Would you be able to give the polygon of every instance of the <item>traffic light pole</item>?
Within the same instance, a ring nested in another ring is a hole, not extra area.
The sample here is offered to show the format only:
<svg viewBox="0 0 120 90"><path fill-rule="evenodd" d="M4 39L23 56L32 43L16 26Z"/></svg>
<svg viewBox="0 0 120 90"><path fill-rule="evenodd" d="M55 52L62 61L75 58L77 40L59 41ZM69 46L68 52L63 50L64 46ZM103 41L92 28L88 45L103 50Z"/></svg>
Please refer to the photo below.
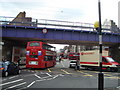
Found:
<svg viewBox="0 0 120 90"><path fill-rule="evenodd" d="M102 36L101 23L101 5L100 0L98 0L98 5L99 19L99 31L98 29L99 33L99 53L100 57L99 64L99 71L100 71L98 75L98 90L103 90L104 88L104 74L102 72Z"/></svg>

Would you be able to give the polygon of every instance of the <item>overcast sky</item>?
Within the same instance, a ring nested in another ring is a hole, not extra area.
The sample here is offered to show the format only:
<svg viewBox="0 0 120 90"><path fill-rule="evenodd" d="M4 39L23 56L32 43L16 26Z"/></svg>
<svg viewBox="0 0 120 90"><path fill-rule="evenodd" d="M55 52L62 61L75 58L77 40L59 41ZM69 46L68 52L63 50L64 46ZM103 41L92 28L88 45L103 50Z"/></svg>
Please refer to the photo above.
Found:
<svg viewBox="0 0 120 90"><path fill-rule="evenodd" d="M0 16L7 16L14 17L20 12L21 12L25 11L28 18L29 17L30 17L38 19L49 19L70 21L77 22L94 23L96 21L98 21L98 0L0 0ZM114 20L118 25L118 3L120 0L101 0L101 10L102 22L106 19L111 20L109 19Z"/></svg>
<svg viewBox="0 0 120 90"><path fill-rule="evenodd" d="M51 19L60 20L73 21L89 23L95 23L93 22L98 21L98 0L0 0L0 12L1 12L0 16L10 16L15 17L19 12L26 11L26 15L29 17L32 17L38 19ZM106 19L111 19L115 21L117 25L118 21L118 1L120 1L120 0L101 0L102 16L102 22Z"/></svg>

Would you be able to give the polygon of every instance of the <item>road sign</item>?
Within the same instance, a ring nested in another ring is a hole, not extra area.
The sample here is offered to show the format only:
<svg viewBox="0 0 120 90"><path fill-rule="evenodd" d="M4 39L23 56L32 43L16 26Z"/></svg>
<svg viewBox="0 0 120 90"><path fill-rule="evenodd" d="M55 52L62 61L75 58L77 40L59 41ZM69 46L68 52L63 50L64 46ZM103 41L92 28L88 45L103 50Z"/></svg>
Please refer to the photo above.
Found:
<svg viewBox="0 0 120 90"><path fill-rule="evenodd" d="M43 29L42 31L45 35L48 31L47 29Z"/></svg>

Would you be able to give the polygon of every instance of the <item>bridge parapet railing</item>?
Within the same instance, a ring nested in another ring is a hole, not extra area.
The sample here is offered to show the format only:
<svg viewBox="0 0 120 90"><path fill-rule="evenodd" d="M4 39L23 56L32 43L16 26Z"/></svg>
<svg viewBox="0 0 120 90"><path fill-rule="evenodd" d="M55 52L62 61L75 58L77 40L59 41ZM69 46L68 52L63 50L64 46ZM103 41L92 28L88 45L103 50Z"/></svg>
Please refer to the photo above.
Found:
<svg viewBox="0 0 120 90"><path fill-rule="evenodd" d="M14 17L0 16L0 24L3 25L11 25L22 26L26 26L41 27L49 28L64 29L78 30L91 31L96 31L94 28L94 24L90 23L75 22L65 21L56 20L42 19L26 18L17 18L17 19ZM115 33L120 33L120 29L118 27L116 30L116 28L109 25L102 25L102 30L103 32L107 32L112 33L110 32Z"/></svg>

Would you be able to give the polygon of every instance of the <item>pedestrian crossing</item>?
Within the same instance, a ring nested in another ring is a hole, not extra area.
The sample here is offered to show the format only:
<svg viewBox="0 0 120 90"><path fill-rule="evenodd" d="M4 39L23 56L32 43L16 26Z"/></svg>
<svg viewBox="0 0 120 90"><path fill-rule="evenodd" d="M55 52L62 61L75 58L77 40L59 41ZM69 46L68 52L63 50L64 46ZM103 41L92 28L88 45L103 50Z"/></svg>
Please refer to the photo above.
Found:
<svg viewBox="0 0 120 90"><path fill-rule="evenodd" d="M26 71L34 73L39 72L43 73L46 72L54 74L62 74L69 75L67 74L71 75L69 74L74 75L89 77L98 77L98 73L100 73L98 71L94 71L80 70L75 70L77 71L68 69L64 68L66 69L62 68L55 68L57 69L51 68L46 69L48 70L26 70L28 69L22 71ZM103 71L104 77L104 78L115 79L120 79L120 74L118 73L104 72Z"/></svg>

